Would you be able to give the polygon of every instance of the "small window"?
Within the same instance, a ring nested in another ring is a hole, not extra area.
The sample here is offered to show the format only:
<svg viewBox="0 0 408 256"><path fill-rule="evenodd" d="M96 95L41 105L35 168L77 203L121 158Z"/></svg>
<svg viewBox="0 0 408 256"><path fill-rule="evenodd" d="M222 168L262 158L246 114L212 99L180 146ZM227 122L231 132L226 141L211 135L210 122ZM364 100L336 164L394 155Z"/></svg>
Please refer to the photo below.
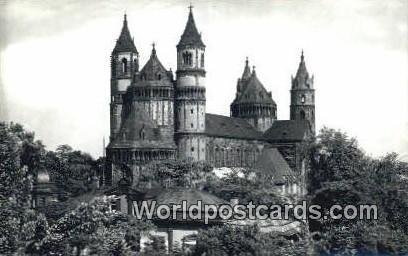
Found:
<svg viewBox="0 0 408 256"><path fill-rule="evenodd" d="M203 69L204 65L204 53L202 53L201 56L201 66Z"/></svg>
<svg viewBox="0 0 408 256"><path fill-rule="evenodd" d="M301 103L305 103L305 95L302 95L301 98Z"/></svg>
<svg viewBox="0 0 408 256"><path fill-rule="evenodd" d="M161 74L158 74L157 77L158 80L161 80Z"/></svg>
<svg viewBox="0 0 408 256"><path fill-rule="evenodd" d="M191 66L192 64L192 54L189 52L184 52L182 55L183 60L183 64L186 65L187 65Z"/></svg>
<svg viewBox="0 0 408 256"><path fill-rule="evenodd" d="M122 73L125 74L128 72L127 69L128 71L127 66L127 59L125 58L123 58L121 62L122 62Z"/></svg>
<svg viewBox="0 0 408 256"><path fill-rule="evenodd" d="M191 112L192 115L194 112L194 110L192 108L190 112Z"/></svg>
<svg viewBox="0 0 408 256"><path fill-rule="evenodd" d="M191 128L195 127L194 126L192 122L191 124Z"/></svg>
<svg viewBox="0 0 408 256"><path fill-rule="evenodd" d="M194 152L194 147L191 147L191 152Z"/></svg>

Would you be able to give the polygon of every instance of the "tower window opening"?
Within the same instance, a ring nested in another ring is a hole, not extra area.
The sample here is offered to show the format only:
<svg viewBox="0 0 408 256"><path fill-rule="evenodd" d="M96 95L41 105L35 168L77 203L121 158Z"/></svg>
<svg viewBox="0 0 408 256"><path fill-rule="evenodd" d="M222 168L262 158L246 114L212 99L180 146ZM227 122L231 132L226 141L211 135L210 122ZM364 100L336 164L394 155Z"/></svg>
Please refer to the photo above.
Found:
<svg viewBox="0 0 408 256"><path fill-rule="evenodd" d="M304 111L302 109L300 112L300 116L301 120L305 120L306 119L306 115Z"/></svg>
<svg viewBox="0 0 408 256"><path fill-rule="evenodd" d="M204 65L204 53L202 53L201 56L201 63L200 64L203 69Z"/></svg>
<svg viewBox="0 0 408 256"><path fill-rule="evenodd" d="M194 147L191 147L191 152L194 152Z"/></svg>
<svg viewBox="0 0 408 256"><path fill-rule="evenodd" d="M301 103L305 103L305 95L301 95Z"/></svg>
<svg viewBox="0 0 408 256"><path fill-rule="evenodd" d="M184 52L182 56L183 58L183 63L184 65L188 65L191 66L192 64L192 54L189 52Z"/></svg>
<svg viewBox="0 0 408 256"><path fill-rule="evenodd" d="M192 122L191 124L191 128L195 127L194 126Z"/></svg>
<svg viewBox="0 0 408 256"><path fill-rule="evenodd" d="M191 114L195 113L194 112L193 108L192 110L191 108Z"/></svg>
<svg viewBox="0 0 408 256"><path fill-rule="evenodd" d="M127 59L125 58L123 58L121 62L122 62L122 73L125 74L128 72L127 63Z"/></svg>

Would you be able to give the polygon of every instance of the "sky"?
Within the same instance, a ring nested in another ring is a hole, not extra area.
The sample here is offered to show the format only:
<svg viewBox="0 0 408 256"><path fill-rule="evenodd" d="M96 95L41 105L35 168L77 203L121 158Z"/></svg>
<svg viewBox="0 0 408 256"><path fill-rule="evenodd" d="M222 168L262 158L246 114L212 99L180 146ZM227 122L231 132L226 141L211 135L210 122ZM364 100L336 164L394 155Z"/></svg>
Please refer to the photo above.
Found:
<svg viewBox="0 0 408 256"><path fill-rule="evenodd" d="M300 60L300 51L304 50L306 63L309 73L315 75L316 103L316 123L318 129L324 126L341 130L358 139L360 146L370 155L377 157L389 152L398 152L403 160L408 158L408 0L256 0L198 0L191 1L196 23L206 46L207 94L207 112L229 115L229 106L235 95L236 83L243 70L245 57L249 58L250 65L255 65L258 77L278 105L278 119L289 119L289 95L291 76L295 74ZM176 47L187 21L189 1L111 0L42 0L0 0L0 118L21 123L28 129L34 131L49 149L53 150L58 145L67 144L98 157L102 154L103 136L108 140L109 132L110 55L121 29L124 11L127 13L129 28L141 57L141 65L145 63L150 55L152 42L156 43L158 57L166 68L176 70Z"/></svg>

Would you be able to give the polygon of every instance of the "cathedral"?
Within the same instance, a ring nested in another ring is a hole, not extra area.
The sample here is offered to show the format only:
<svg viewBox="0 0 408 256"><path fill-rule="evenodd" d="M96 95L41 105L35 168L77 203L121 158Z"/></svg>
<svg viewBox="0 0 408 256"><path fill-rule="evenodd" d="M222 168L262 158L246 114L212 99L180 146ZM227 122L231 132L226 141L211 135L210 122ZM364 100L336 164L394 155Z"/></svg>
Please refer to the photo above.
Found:
<svg viewBox="0 0 408 256"><path fill-rule="evenodd" d="M177 69L175 73L162 66L153 43L149 60L140 68L139 54L129 30L126 15L124 17L122 30L111 55L110 141L106 149L107 165L106 182L111 183L118 179L115 174L125 165L131 169L152 161L161 161L169 159L190 159L196 161L207 161L215 167L254 167L261 155L272 154L261 157L273 162L277 158L283 159L294 172L303 172L304 162L299 153L300 143L315 133L315 101L313 83L313 76L309 76L302 51L297 72L292 79L290 94L291 99L290 110L290 120L277 120L277 106L270 91L267 91L256 74L255 68L251 68L247 59L242 73L237 82L235 99L230 105L230 116L206 113L206 92L205 45L195 23L192 8L190 8L186 25L177 47Z"/></svg>

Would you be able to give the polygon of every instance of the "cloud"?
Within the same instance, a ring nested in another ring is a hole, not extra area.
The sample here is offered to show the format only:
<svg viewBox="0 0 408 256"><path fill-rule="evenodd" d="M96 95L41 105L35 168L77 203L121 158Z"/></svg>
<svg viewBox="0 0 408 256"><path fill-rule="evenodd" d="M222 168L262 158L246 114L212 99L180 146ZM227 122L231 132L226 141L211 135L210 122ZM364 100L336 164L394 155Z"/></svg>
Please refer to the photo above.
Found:
<svg viewBox="0 0 408 256"><path fill-rule="evenodd" d="M207 47L207 112L226 114L235 92L236 80L242 72L245 56L249 55L251 64L256 65L259 78L278 103L278 119L287 119L289 114L289 98L290 76L296 72L301 47L305 49L308 69L315 75L317 114L318 127L324 124L347 131L352 136L357 136L364 148L376 155L389 151L407 152L407 145L399 143L403 135L402 126L407 118L407 112L400 111L408 102L407 83L408 56L406 0L379 1L345 0L336 1L316 0L299 0L295 1L271 0L199 0L193 2L196 21ZM185 25L189 1L111 0L89 0L85 1L63 0L46 0L40 1L14 0L0 6L0 44L1 64L0 95L1 111L4 106L4 94L8 97L9 117L16 121L23 122L51 147L65 142L96 155L101 154L101 140L109 131L109 56L120 30L123 12L128 12L130 29L144 64L149 55L151 41L156 41L159 58L166 67L176 67L175 46Z"/></svg>

